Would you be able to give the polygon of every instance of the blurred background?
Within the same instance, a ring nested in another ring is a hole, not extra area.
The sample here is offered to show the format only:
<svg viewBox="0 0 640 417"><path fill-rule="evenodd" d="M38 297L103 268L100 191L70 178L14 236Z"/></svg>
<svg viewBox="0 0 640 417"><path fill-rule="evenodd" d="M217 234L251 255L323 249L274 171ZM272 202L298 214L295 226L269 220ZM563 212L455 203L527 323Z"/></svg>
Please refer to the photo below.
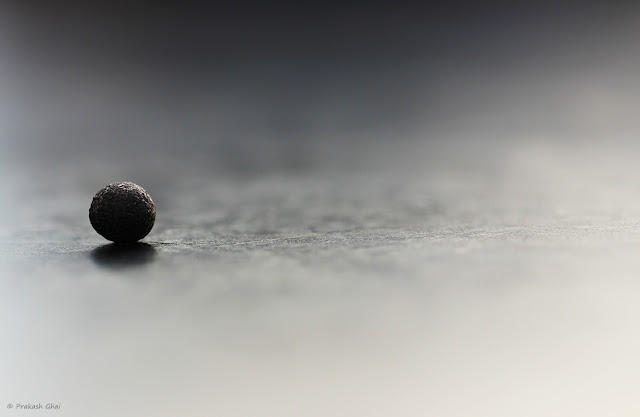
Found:
<svg viewBox="0 0 640 417"><path fill-rule="evenodd" d="M62 416L220 415L231 416L567 416L638 415L640 309L637 302L640 241L639 88L640 8L628 2L451 2L402 5L223 3L207 6L74 1L4 1L0 3L0 277L0 347L0 402L63 402ZM130 251L111 246L91 229L87 213L93 194L109 183L128 179L144 186L156 203L157 221L145 244Z"/></svg>
<svg viewBox="0 0 640 417"><path fill-rule="evenodd" d="M510 171L523 155L533 154L530 165L544 176L545 164L565 163L564 151L581 166L590 166L602 147L619 150L622 158L635 149L638 55L638 9L628 2L556 3L461 2L404 6L339 4L305 5L225 3L207 7L89 2L8 2L3 2L0 25L1 153L5 193L18 200L24 187L50 191L66 177L87 194L106 182L134 177L144 183L217 175L250 177L278 173L402 171L401 179L418 175L430 176L429 166L479 166L482 172ZM581 182L590 169L563 176Z"/></svg>
<svg viewBox="0 0 640 417"><path fill-rule="evenodd" d="M353 5L222 4L208 7L79 2L4 2L1 19L2 153L6 167L28 175L39 169L44 176L55 165L84 164L98 169L99 165L156 163L177 156L215 170L257 173L360 166L373 164L402 165L394 156L415 153L415 145L431 143L427 151L438 152L438 145L457 141L460 149L485 140L489 143L539 140L572 141L576 147L590 141L625 141L636 128L637 87L634 78L638 68L638 11L631 3L547 3L521 4L460 2L411 6ZM411 163L420 165L424 152Z"/></svg>

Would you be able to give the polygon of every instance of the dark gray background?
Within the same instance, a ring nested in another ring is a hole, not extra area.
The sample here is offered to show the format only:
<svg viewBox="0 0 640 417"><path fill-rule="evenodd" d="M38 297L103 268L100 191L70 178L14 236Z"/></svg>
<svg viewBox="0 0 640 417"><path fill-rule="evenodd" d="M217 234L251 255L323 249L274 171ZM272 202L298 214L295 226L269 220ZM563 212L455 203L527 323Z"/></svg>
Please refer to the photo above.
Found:
<svg viewBox="0 0 640 417"><path fill-rule="evenodd" d="M0 403L62 403L62 410L28 412L69 416L212 415L239 416L495 416L638 415L638 336L640 172L638 165L638 10L621 3L506 5L461 3L415 7L242 5L202 8L153 6L20 3L4 2L0 10L0 174ZM143 244L125 249L108 244L89 226L88 207L95 192L112 181L140 183L156 201L157 223ZM1 415L27 415L23 413L0 404Z"/></svg>

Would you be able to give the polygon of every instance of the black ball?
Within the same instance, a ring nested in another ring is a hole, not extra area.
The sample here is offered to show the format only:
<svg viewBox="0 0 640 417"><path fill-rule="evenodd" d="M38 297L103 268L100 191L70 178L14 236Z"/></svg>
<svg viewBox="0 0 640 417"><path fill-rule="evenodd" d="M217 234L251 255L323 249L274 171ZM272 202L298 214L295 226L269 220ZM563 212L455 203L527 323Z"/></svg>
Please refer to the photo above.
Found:
<svg viewBox="0 0 640 417"><path fill-rule="evenodd" d="M135 242L145 237L151 230L155 221L155 205L148 193L141 187L131 182L118 182L110 184L98 192L93 199L89 211L89 219L94 229L105 238L117 243L128 243Z"/></svg>

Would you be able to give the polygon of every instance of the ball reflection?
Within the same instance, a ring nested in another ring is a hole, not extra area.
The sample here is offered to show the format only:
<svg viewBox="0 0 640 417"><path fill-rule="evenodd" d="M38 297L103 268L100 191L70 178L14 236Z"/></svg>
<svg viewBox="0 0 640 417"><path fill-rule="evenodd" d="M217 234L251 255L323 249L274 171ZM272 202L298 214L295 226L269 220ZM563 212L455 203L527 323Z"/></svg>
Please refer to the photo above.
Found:
<svg viewBox="0 0 640 417"><path fill-rule="evenodd" d="M91 258L98 266L111 269L122 269L134 267L140 267L152 262L156 255L156 251L154 247L146 243L137 242L128 244L120 244L114 243L101 246L93 250L90 254Z"/></svg>

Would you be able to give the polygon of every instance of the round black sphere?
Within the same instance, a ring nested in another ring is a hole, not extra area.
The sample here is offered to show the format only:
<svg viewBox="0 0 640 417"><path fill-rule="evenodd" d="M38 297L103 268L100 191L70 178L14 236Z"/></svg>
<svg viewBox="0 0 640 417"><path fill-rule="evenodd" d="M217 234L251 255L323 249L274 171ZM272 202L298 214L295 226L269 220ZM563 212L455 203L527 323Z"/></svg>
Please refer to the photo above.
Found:
<svg viewBox="0 0 640 417"><path fill-rule="evenodd" d="M118 182L110 184L98 192L93 199L89 211L89 219L94 229L105 238L116 243L128 243L135 242L145 237L151 230L155 221L155 206L149 194L141 187L131 182Z"/></svg>

